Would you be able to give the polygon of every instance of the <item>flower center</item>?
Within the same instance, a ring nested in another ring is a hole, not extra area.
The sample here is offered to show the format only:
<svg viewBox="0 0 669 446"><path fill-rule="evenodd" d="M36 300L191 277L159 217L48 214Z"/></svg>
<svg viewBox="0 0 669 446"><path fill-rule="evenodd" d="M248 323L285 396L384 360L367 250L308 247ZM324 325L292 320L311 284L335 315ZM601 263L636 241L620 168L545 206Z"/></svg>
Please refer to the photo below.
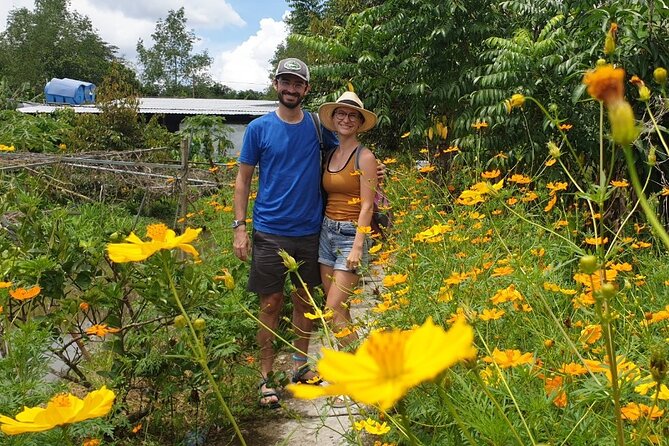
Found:
<svg viewBox="0 0 669 446"><path fill-rule="evenodd" d="M401 377L404 372L404 353L406 341L406 335L402 331L396 330L388 332L377 333L369 337L365 345L368 353L375 361L379 366L379 371L383 379L391 380Z"/></svg>
<svg viewBox="0 0 669 446"><path fill-rule="evenodd" d="M164 241L166 236L167 231L168 229L166 225L162 223L158 224L147 225L147 236L154 241Z"/></svg>
<svg viewBox="0 0 669 446"><path fill-rule="evenodd" d="M68 394L62 393L53 397L51 401L55 406L60 407L69 407L71 406L71 402Z"/></svg>

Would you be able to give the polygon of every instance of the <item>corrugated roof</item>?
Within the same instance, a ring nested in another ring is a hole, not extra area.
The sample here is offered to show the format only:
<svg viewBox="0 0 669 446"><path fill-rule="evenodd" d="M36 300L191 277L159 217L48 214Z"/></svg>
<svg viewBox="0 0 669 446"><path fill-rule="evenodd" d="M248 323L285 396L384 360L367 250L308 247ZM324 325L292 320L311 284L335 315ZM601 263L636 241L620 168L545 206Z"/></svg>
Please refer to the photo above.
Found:
<svg viewBox="0 0 669 446"><path fill-rule="evenodd" d="M139 112L149 114L173 114L196 115L200 114L217 115L239 115L262 116L277 109L278 101L258 100L217 99L183 98L139 98ZM65 106L69 106L77 113L98 113L102 112L94 105L82 105L78 106L35 104L24 104L16 110L25 113L50 113Z"/></svg>

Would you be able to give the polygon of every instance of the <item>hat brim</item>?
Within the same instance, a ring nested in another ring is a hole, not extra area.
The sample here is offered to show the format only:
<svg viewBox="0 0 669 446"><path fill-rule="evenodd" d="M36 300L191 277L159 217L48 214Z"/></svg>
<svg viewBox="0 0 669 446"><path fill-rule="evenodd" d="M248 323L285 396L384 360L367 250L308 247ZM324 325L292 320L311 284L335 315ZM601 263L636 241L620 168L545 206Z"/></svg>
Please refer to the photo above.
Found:
<svg viewBox="0 0 669 446"><path fill-rule="evenodd" d="M346 108L353 109L361 113L364 118L364 122L360 126L356 133L360 133L368 131L377 125L377 115L370 111L353 105L334 102L323 103L319 108L318 113L322 125L329 130L336 132L333 114L336 108Z"/></svg>

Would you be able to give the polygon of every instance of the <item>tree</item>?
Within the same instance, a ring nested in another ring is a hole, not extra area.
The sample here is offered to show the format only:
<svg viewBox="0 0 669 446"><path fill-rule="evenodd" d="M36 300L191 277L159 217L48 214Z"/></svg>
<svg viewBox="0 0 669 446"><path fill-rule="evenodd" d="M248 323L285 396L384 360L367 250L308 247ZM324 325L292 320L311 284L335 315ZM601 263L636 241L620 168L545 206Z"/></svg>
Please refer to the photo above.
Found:
<svg viewBox="0 0 669 446"><path fill-rule="evenodd" d="M193 31L186 28L185 10L182 6L178 11L170 10L165 20L158 20L152 37L154 44L151 48L146 48L142 39L137 42L137 49L139 62L142 67L141 77L144 88L147 92L165 95L187 96L195 96L198 86L211 84L211 78L208 70L213 60L206 51L198 54L193 54L193 44L198 40Z"/></svg>
<svg viewBox="0 0 669 446"><path fill-rule="evenodd" d="M69 0L35 0L35 7L33 11L26 8L13 9L8 16L6 30L0 34L0 76L4 76L11 88L17 88L27 81L33 94L40 94L48 81L54 77L62 78L67 77L99 84L105 75L111 63L115 60L116 47L104 42L98 35L87 17L68 10L70 4Z"/></svg>

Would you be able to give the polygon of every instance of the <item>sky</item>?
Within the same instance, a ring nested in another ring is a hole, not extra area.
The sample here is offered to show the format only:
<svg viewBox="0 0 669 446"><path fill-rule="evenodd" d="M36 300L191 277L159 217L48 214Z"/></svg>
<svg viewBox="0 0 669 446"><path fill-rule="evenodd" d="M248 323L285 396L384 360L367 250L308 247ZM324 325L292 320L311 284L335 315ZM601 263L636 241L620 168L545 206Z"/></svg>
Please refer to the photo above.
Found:
<svg viewBox="0 0 669 446"><path fill-rule="evenodd" d="M199 53L206 50L213 59L211 73L214 80L235 90L252 90L263 91L269 84L268 74L272 68L269 63L278 45L285 41L287 29L282 20L289 10L286 0L190 0L186 3L182 0L70 0L70 9L90 19L99 36L106 42L119 48L117 55L132 63L136 62L136 46L139 39L143 40L145 48L154 45L151 36L158 20L166 18L169 10L177 10L184 5L188 28L193 30L199 41L195 43L194 52ZM6 29L8 12L17 8L34 9L34 0L0 0L0 31Z"/></svg>

